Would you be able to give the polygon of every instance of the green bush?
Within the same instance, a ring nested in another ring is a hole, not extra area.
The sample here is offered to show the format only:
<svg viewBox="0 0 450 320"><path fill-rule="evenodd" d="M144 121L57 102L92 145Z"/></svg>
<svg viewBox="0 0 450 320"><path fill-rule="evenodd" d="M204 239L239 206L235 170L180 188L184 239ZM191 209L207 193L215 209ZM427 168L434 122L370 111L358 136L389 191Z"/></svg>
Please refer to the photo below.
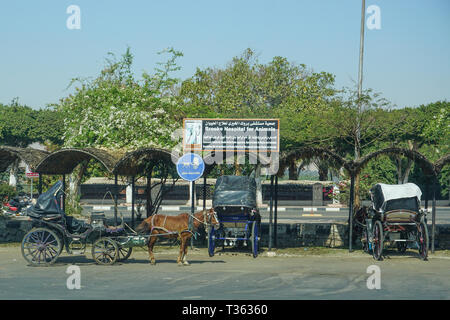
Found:
<svg viewBox="0 0 450 320"><path fill-rule="evenodd" d="M12 198L16 196L17 196L17 191L15 187L11 186L8 184L0 184L0 198L2 202L3 203Z"/></svg>

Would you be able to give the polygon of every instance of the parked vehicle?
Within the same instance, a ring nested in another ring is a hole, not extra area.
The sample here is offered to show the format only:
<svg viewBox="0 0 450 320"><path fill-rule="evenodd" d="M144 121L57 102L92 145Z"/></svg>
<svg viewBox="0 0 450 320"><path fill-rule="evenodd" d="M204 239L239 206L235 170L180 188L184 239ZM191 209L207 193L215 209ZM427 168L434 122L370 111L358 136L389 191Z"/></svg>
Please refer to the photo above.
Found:
<svg viewBox="0 0 450 320"><path fill-rule="evenodd" d="M254 179L246 176L221 176L216 180L215 191L213 197L213 208L217 215L220 224L219 228L211 227L208 233L208 251L210 256L214 255L216 244L220 244L223 248L226 246L238 246L242 245L250 248L254 258L258 256L260 236L261 234L260 227L261 219L256 202L256 183Z"/></svg>
<svg viewBox="0 0 450 320"><path fill-rule="evenodd" d="M367 211L365 218L365 228L363 232L362 240L365 251L371 252L375 260L382 260L383 249L386 242L395 243L399 252L405 252L409 246L414 246L418 249L420 258L427 261L429 242L426 214L420 207L420 201L422 193L419 187L412 183L397 185L391 185L379 183L372 187L370 191L371 195L371 206Z"/></svg>

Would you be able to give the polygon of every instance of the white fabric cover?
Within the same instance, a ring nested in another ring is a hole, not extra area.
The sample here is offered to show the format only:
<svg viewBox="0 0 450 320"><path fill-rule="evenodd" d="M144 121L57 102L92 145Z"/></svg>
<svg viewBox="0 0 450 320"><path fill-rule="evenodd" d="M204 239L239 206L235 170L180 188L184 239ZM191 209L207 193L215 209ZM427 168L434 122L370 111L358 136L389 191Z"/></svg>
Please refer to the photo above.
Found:
<svg viewBox="0 0 450 320"><path fill-rule="evenodd" d="M383 194L385 202L391 200L395 199L406 198L417 197L420 202L422 193L420 189L416 184L412 183L393 185L378 183L381 187Z"/></svg>

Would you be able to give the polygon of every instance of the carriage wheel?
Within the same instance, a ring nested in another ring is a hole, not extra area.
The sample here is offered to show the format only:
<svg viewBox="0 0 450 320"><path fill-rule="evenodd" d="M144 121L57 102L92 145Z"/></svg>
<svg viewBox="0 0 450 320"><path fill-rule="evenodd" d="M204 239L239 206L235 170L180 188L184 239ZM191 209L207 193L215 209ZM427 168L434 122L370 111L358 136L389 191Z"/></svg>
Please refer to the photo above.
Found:
<svg viewBox="0 0 450 320"><path fill-rule="evenodd" d="M208 233L208 253L210 257L214 257L215 245L214 227L211 227Z"/></svg>
<svg viewBox="0 0 450 320"><path fill-rule="evenodd" d="M52 264L56 261L62 250L62 242L59 236L53 231L47 228L35 228L28 232L23 238L21 248L22 254L26 261L28 262L33 266L47 266Z"/></svg>
<svg viewBox="0 0 450 320"><path fill-rule="evenodd" d="M421 259L425 261L427 260L428 255L428 251L429 241L427 225L423 222L421 222L418 227L417 240L419 248L419 254Z"/></svg>
<svg viewBox="0 0 450 320"><path fill-rule="evenodd" d="M127 260L130 256L132 252L132 247L127 247L119 246L118 249L118 256L117 261L121 262Z"/></svg>
<svg viewBox="0 0 450 320"><path fill-rule="evenodd" d="M255 259L258 255L259 247L259 225L257 221L254 221L252 225L252 230L250 242L251 242L251 248L253 256Z"/></svg>
<svg viewBox="0 0 450 320"><path fill-rule="evenodd" d="M380 221L376 221L374 225L373 238L373 244L372 246L373 256L375 260L382 260L382 256L383 246L384 242L383 229L382 225Z"/></svg>
<svg viewBox="0 0 450 320"><path fill-rule="evenodd" d="M117 261L119 253L117 252L119 251L118 246L115 241L107 237L103 237L96 240L92 246L92 255L96 263L104 265L112 265Z"/></svg>

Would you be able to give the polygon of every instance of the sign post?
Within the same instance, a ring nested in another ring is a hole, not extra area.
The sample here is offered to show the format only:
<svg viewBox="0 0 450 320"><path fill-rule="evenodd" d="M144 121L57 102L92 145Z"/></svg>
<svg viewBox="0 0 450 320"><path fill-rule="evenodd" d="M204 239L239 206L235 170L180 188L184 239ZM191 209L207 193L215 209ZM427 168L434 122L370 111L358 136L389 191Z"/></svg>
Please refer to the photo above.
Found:
<svg viewBox="0 0 450 320"><path fill-rule="evenodd" d="M191 182L191 214L189 220L189 229L192 233L193 225L193 217L195 209L195 181L202 176L205 168L205 164L203 160L199 155L192 153L188 153L180 157L176 165L177 171L180 177L185 180ZM191 249L193 246L193 239L191 236Z"/></svg>
<svg viewBox="0 0 450 320"><path fill-rule="evenodd" d="M26 177L29 178L30 178L30 196L32 200L33 198L33 179L35 178L39 178L39 173L33 172L30 169L27 164L26 169Z"/></svg>

